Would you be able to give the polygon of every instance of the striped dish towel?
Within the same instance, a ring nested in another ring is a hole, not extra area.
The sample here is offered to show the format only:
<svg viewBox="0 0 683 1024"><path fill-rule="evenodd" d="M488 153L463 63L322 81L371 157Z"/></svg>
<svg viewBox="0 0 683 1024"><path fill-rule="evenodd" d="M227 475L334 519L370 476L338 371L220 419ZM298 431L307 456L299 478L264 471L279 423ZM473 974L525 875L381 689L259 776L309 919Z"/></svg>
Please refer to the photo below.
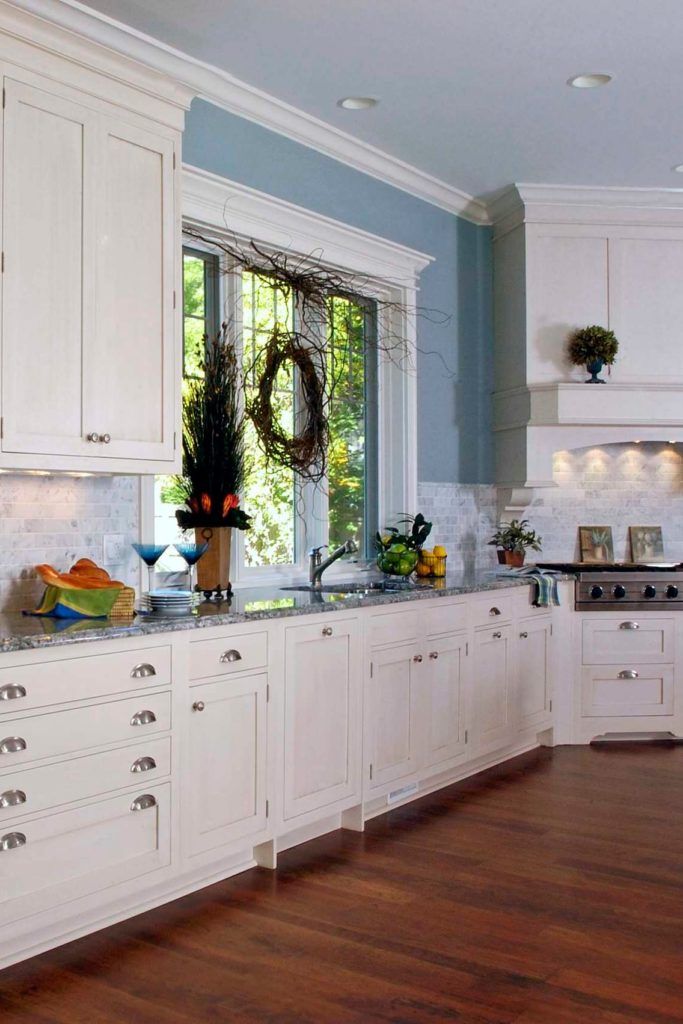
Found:
<svg viewBox="0 0 683 1024"><path fill-rule="evenodd" d="M558 573L552 570L543 570L533 566L513 570L514 575L527 578L535 584L536 592L532 604L537 607L551 607L560 605L558 586Z"/></svg>

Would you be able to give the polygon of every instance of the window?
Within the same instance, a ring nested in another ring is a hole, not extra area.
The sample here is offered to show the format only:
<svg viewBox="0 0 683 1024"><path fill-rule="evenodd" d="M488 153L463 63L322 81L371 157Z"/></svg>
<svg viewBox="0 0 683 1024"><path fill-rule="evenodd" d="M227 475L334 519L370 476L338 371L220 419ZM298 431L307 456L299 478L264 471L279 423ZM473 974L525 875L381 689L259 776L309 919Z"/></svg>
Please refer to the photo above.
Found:
<svg viewBox="0 0 683 1024"><path fill-rule="evenodd" d="M325 542L332 548L353 536L363 557L372 557L372 538L377 527L377 379L374 302L331 296L325 331L329 373L335 381L334 397L329 412L330 439L327 480L315 485L302 481L289 469L269 462L259 445L253 425L247 420L246 432L249 468L240 504L253 518L252 529L238 535L235 549L240 563L232 575L237 579L294 571L305 559L306 549ZM214 337L220 327L221 283L235 309L231 318L243 368L246 400L254 393L259 357L274 328L297 329L296 294L272 278L245 271L221 278L216 255L187 247L183 253L183 379L200 375L205 337ZM154 535L156 542L172 544L183 537L174 517L179 500L172 477L155 477L154 498ZM283 367L274 393L279 420L287 431L294 431L299 410L298 377L291 367ZM170 549L157 566L161 571L182 571L186 564Z"/></svg>

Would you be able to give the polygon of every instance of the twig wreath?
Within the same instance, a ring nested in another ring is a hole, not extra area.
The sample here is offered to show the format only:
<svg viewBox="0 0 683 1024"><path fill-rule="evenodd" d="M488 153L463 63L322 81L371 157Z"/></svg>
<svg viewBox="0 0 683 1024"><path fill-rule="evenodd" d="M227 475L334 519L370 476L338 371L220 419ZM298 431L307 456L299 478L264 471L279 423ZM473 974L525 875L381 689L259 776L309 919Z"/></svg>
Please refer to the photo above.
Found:
<svg viewBox="0 0 683 1024"><path fill-rule="evenodd" d="M271 459L314 481L322 479L325 470L328 436L328 421L326 413L326 376L314 353L297 332L284 332L277 330L272 333L265 346L262 363L258 372L255 398L247 404L246 411L254 425L261 444ZM273 405L273 390L280 371L288 363L298 370L303 422L298 432L289 434L283 430Z"/></svg>
<svg viewBox="0 0 683 1024"><path fill-rule="evenodd" d="M221 257L219 273L232 273L237 267L266 279L286 298L296 295L296 330L274 329L250 366L243 367L244 376L250 380L253 396L245 402L245 413L253 423L260 446L268 459L294 471L304 479L319 483L326 475L330 409L338 379L328 370L327 339L320 327L327 319L331 299L345 299L355 303L373 291L370 279L338 272L323 265L318 254L302 255L280 251L270 251L252 241L245 243L205 234L192 227L185 227L185 235L208 246ZM406 320L419 314L435 322L448 323L450 316L435 311L414 309L392 300L373 298L375 315L382 318L383 330L368 338L367 343L405 369L411 367L411 354L403 332ZM300 394L299 428L291 433L284 429L275 407L274 392L279 373L287 366L297 369ZM391 324L401 324L401 329L393 328Z"/></svg>

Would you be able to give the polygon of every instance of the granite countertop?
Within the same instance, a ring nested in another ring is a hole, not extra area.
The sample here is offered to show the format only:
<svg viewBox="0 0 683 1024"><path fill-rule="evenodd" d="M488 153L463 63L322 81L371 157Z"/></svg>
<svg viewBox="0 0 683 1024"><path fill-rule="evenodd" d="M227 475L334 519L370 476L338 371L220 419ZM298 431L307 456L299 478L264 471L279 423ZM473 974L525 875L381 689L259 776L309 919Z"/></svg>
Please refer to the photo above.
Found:
<svg viewBox="0 0 683 1024"><path fill-rule="evenodd" d="M89 641L131 637L142 637L163 633L271 619L453 596L529 585L528 579L515 576L504 577L490 573L452 574L441 580L415 584L411 589L388 592L373 590L347 595L336 593L318 593L282 588L275 584L236 590L231 601L220 604L205 602L192 614L172 619L140 614L133 621L91 620L70 621L11 613L0 615L0 653L6 653ZM357 576L353 583L357 586L359 581ZM341 581L334 580L335 585L341 585Z"/></svg>

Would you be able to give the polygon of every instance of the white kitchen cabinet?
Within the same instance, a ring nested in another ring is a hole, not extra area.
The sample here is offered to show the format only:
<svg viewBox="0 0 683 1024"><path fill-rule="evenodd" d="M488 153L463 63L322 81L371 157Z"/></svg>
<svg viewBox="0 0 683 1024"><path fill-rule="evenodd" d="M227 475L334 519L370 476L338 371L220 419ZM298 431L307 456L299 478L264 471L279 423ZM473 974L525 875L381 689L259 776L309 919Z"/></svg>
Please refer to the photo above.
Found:
<svg viewBox="0 0 683 1024"><path fill-rule="evenodd" d="M285 644L283 817L288 820L312 811L325 809L331 811L354 798L360 799L361 729L361 692L362 682L360 629L357 619L335 619L287 628Z"/></svg>
<svg viewBox="0 0 683 1024"><path fill-rule="evenodd" d="M672 716L674 712L674 667L670 665L640 665L636 667L608 666L584 666L581 675L581 713L583 718L626 719L658 719L662 716ZM626 726L626 730L644 727L652 723L642 722L633 726ZM655 728L660 730L666 727L657 721Z"/></svg>
<svg viewBox="0 0 683 1024"><path fill-rule="evenodd" d="M9 69L3 79L5 94L2 161L3 217L2 369L0 466L15 468L169 471L175 469L179 379L178 311L173 308L180 240L176 202L175 150L180 134L128 113L117 116L115 107L22 69Z"/></svg>
<svg viewBox="0 0 683 1024"><path fill-rule="evenodd" d="M425 769L444 767L466 754L468 736L466 715L468 674L468 642L465 633L453 636L427 640L424 663L426 678L424 765Z"/></svg>
<svg viewBox="0 0 683 1024"><path fill-rule="evenodd" d="M259 833L266 827L267 729L267 674L251 675L206 681L190 689L188 713L189 719L188 777L185 787L185 813L184 836L190 855L199 854Z"/></svg>
<svg viewBox="0 0 683 1024"><path fill-rule="evenodd" d="M512 628L508 624L475 631L473 646L472 709L472 741L477 755L484 754L506 746L512 739L514 718L513 659Z"/></svg>
<svg viewBox="0 0 683 1024"><path fill-rule="evenodd" d="M550 659L552 628L552 621L550 615L545 617L522 619L517 624L516 666L517 684L516 704L517 710L517 729L523 731L531 727L542 728L550 725L552 712L551 693Z"/></svg>
<svg viewBox="0 0 683 1024"><path fill-rule="evenodd" d="M424 681L422 671L424 656L419 645L403 643L372 652L371 675L366 692L366 732L369 790L376 789L406 779L415 774L421 762L421 719L423 702L420 698Z"/></svg>

